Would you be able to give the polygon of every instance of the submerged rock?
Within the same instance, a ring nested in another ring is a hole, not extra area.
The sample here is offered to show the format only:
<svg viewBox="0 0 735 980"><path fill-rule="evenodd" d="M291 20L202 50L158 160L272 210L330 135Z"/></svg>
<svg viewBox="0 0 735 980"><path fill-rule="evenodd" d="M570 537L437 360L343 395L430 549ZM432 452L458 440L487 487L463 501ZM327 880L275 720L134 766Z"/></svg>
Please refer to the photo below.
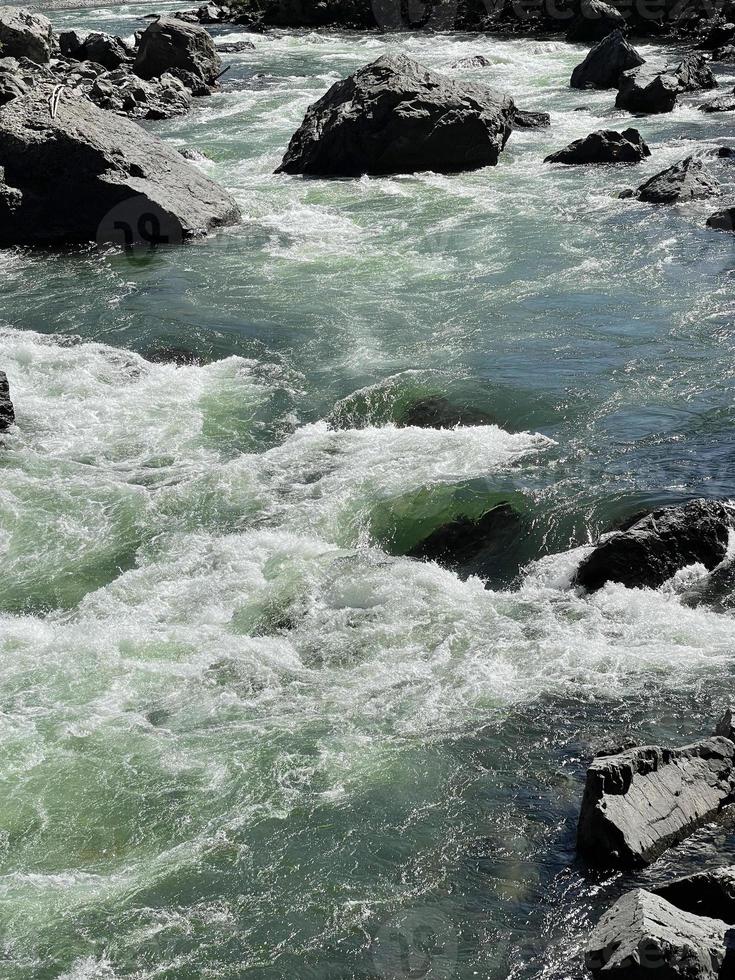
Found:
<svg viewBox="0 0 735 980"><path fill-rule="evenodd" d="M66 91L59 100L54 119L48 109L55 89L41 84L25 96L15 99L0 110L0 165L4 178L0 185L0 242L4 245L28 245L110 241L127 244L138 241L150 244L172 243L203 234L213 228L238 221L239 211L231 196L192 166L174 149L130 121L104 111L73 92ZM48 173L54 173L54 182L48 180Z"/></svg>
<svg viewBox="0 0 735 980"><path fill-rule="evenodd" d="M633 196L644 202L667 204L713 196L720 192L720 185L705 167L701 159L691 156L655 175L641 185Z"/></svg>
<svg viewBox="0 0 735 980"><path fill-rule="evenodd" d="M10 395L9 384L6 373L0 370L0 431L6 431L15 421L15 414Z"/></svg>
<svg viewBox="0 0 735 980"><path fill-rule="evenodd" d="M635 114L660 114L672 111L676 104L679 84L675 76L666 74L653 74L640 69L634 69L623 73L620 80L620 85L615 105Z"/></svg>
<svg viewBox="0 0 735 980"><path fill-rule="evenodd" d="M453 403L441 396L429 396L410 403L397 421L397 425L406 427L410 426L439 429L452 428L459 426L478 426L496 424L496 420L485 412L470 406L461 406Z"/></svg>
<svg viewBox="0 0 735 980"><path fill-rule="evenodd" d="M645 746L627 750L617 755L596 758L588 770L578 826L577 844L580 854L590 863L601 867L640 868L652 862L670 847L684 840L700 827L724 815L735 800L735 745L730 740L715 736L679 749Z"/></svg>
<svg viewBox="0 0 735 980"><path fill-rule="evenodd" d="M513 129L527 129L548 128L551 123L551 117L547 112L532 111L517 109L513 121Z"/></svg>
<svg viewBox="0 0 735 980"><path fill-rule="evenodd" d="M617 87L621 76L625 71L644 65L644 60L628 42L621 31L617 30L606 37L590 50L583 62L574 69L571 79L571 87L580 89L589 88L604 89Z"/></svg>
<svg viewBox="0 0 735 980"><path fill-rule="evenodd" d="M426 561L432 561L446 568L454 569L476 563L481 559L492 560L493 555L505 550L509 542L517 536L521 517L509 503L500 503L478 518L460 516L435 530L405 554L409 557Z"/></svg>
<svg viewBox="0 0 735 980"><path fill-rule="evenodd" d="M730 530L735 526L735 509L719 502L699 499L680 506L662 508L638 520L629 528L611 535L580 563L575 582L589 591L595 591L608 582L618 582L630 588L657 588L681 569L691 564L700 563L710 570L714 569L726 556Z"/></svg>
<svg viewBox="0 0 735 980"><path fill-rule="evenodd" d="M573 142L566 147L546 157L544 162L571 165L611 163L638 163L645 157L650 156L650 150L638 131L634 129L627 129L621 133L610 130L600 130Z"/></svg>
<svg viewBox="0 0 735 980"><path fill-rule="evenodd" d="M460 59L451 65L451 69L476 69L490 67L492 63L489 59L482 55L477 55Z"/></svg>
<svg viewBox="0 0 735 980"><path fill-rule="evenodd" d="M0 6L0 52L3 56L19 58L24 57L38 63L47 63L51 57L52 28L51 23L45 16L32 12L25 8L12 6Z"/></svg>
<svg viewBox="0 0 735 980"><path fill-rule="evenodd" d="M403 55L382 57L332 86L322 98L312 105L292 139L277 173L356 177L362 174L412 173L417 171L458 172L495 164L511 132L515 110L514 102L507 96L478 83L453 80L425 68Z"/></svg>
<svg viewBox="0 0 735 980"><path fill-rule="evenodd" d="M651 889L652 892L683 911L690 914L720 919L729 924L735 924L735 866L728 866L698 873L683 877Z"/></svg>
<svg viewBox="0 0 735 980"><path fill-rule="evenodd" d="M223 67L212 39L208 32L197 25L187 24L177 20L162 18L151 23L141 36L134 68L135 74L146 80L170 73L181 79L195 94L214 85Z"/></svg>
<svg viewBox="0 0 735 980"><path fill-rule="evenodd" d="M597 43L616 30L625 31L626 27L625 17L620 11L601 0L582 0L579 9L579 13L572 23L567 33L567 41L575 42Z"/></svg>
<svg viewBox="0 0 735 980"><path fill-rule="evenodd" d="M216 44L216 49L219 54L227 53L228 54L243 53L243 52L255 49L255 44L247 39L234 42L224 42Z"/></svg>
<svg viewBox="0 0 735 980"><path fill-rule="evenodd" d="M700 105L698 108L702 111L709 114L715 113L730 112L735 110L735 94L730 94L709 101Z"/></svg>
<svg viewBox="0 0 735 980"><path fill-rule="evenodd" d="M639 888L623 896L605 913L590 937L585 954L586 965L595 977L616 978L620 980L643 980L650 975L665 980L716 980L725 976L721 971L728 951L727 926L722 920L688 914L659 896Z"/></svg>
<svg viewBox="0 0 735 980"><path fill-rule="evenodd" d="M706 59L701 55L689 55L678 64L667 68L665 73L675 75L681 92L692 92L702 90L710 90L719 86Z"/></svg>

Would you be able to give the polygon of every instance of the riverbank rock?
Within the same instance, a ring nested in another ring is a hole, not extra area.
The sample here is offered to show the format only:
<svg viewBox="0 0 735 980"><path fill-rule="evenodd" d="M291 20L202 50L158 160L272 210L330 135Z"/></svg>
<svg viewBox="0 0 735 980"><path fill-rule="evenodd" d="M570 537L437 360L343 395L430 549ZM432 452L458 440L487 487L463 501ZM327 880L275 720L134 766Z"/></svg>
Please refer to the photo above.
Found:
<svg viewBox="0 0 735 980"><path fill-rule="evenodd" d="M193 99L190 92L181 81L170 74L166 74L149 82L142 80L123 69L112 72L105 72L96 77L91 85L85 89L88 98L101 108L135 119L161 120L184 115L191 109Z"/></svg>
<svg viewBox="0 0 735 980"><path fill-rule="evenodd" d="M50 60L52 40L52 26L50 21L44 16L21 7L7 6L0 6L0 53L5 57L26 57L37 63L45 63Z"/></svg>
<svg viewBox="0 0 735 980"><path fill-rule="evenodd" d="M692 92L717 88L718 84L706 59L701 55L690 55L677 64L666 68L665 73L673 75L677 78L680 92Z"/></svg>
<svg viewBox="0 0 735 980"><path fill-rule="evenodd" d="M325 95L309 108L302 124L292 138L277 173L354 177L364 174L381 175L422 171L455 172L495 165L512 129L516 108L510 97L478 83L454 80L428 70L404 55L384 56L331 87Z"/></svg>
<svg viewBox="0 0 735 980"><path fill-rule="evenodd" d="M629 588L657 588L684 567L700 562L709 570L714 569L726 556L730 530L735 526L735 510L720 502L700 499L678 506L662 508L638 520L630 527L612 534L602 542L581 562L574 582L589 591L596 591L609 582L621 583Z"/></svg>
<svg viewBox="0 0 735 980"><path fill-rule="evenodd" d="M588 942L585 957L586 965L595 977L615 978L619 980L642 980L649 976L670 980L723 980L732 973L721 973L728 949L727 926L722 920L686 913L659 896L642 889L635 889L622 897L605 914L595 928Z"/></svg>
<svg viewBox="0 0 735 980"><path fill-rule="evenodd" d="M735 207L729 207L716 212L707 219L706 226L718 230L731 232L735 231Z"/></svg>
<svg viewBox="0 0 735 980"><path fill-rule="evenodd" d="M616 30L626 31L626 22L622 13L614 7L599 0L582 0L578 15L573 21L566 35L568 41L573 42L596 43L600 41Z"/></svg>
<svg viewBox="0 0 735 980"><path fill-rule="evenodd" d="M601 89L616 88L623 72L643 65L645 61L627 41L620 30L616 30L601 41L590 50L582 63L575 68L571 77L571 87L581 89L588 88Z"/></svg>
<svg viewBox="0 0 735 980"><path fill-rule="evenodd" d="M206 30L198 26L171 19L162 18L151 23L141 36L134 65L135 74L147 81L167 73L175 75L196 95L209 90L214 84L223 67L212 38Z"/></svg>
<svg viewBox="0 0 735 980"><path fill-rule="evenodd" d="M13 404L11 400L10 393L9 383L5 372L0 371L0 432L8 430L15 421L15 414Z"/></svg>
<svg viewBox="0 0 735 980"><path fill-rule="evenodd" d="M179 241L203 234L218 226L235 223L239 218L238 206L226 192L185 161L177 151L128 120L102 110L74 92L65 91L60 98L55 118L51 118L48 105L55 88L39 84L29 94L13 100L0 110L0 166L4 178L0 186L0 244L5 245L47 245L97 241L119 242L123 233L127 244L137 240L150 244Z"/></svg>
<svg viewBox="0 0 735 980"><path fill-rule="evenodd" d="M107 71L113 71L124 65L132 65L136 55L125 43L121 38L98 32L91 32L84 40L74 57L82 61L88 61L102 65Z"/></svg>
<svg viewBox="0 0 735 980"><path fill-rule="evenodd" d="M660 204L670 204L695 199L710 197L720 193L720 184L707 169L701 159L691 156L655 175L645 182L631 195L644 202Z"/></svg>
<svg viewBox="0 0 735 980"><path fill-rule="evenodd" d="M621 133L610 130L600 130L573 142L566 147L546 157L544 162L572 165L611 163L637 163L650 154L650 150L638 131L634 129L627 129Z"/></svg>
<svg viewBox="0 0 735 980"><path fill-rule="evenodd" d="M703 825L724 816L735 800L735 745L728 739L715 736L679 749L645 746L628 750L616 755L595 758L588 770L578 826L577 843L579 853L590 863L600 867L639 868L652 862L670 847L682 841Z"/></svg>
<svg viewBox="0 0 735 980"><path fill-rule="evenodd" d="M651 889L652 893L660 897L685 912L690 914L720 919L729 924L735 924L735 866L728 866L693 874L680 878Z"/></svg>
<svg viewBox="0 0 735 980"><path fill-rule="evenodd" d="M617 107L636 114L657 114L671 112L676 104L680 84L675 76L667 74L653 74L641 69L633 69L622 74L618 93L615 103Z"/></svg>
<svg viewBox="0 0 735 980"><path fill-rule="evenodd" d="M735 709L731 706L726 709L723 715L719 720L715 729L715 734L727 738L735 743Z"/></svg>

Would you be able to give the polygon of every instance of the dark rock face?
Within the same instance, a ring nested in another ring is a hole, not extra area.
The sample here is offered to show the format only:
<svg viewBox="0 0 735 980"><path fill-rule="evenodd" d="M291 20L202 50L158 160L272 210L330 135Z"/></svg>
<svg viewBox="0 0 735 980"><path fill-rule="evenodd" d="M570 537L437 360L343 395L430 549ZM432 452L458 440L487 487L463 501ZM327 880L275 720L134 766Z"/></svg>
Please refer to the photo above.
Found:
<svg viewBox="0 0 735 980"><path fill-rule="evenodd" d="M714 99L700 105L699 109L706 113L714 113L729 112L735 110L735 94L732 94Z"/></svg>
<svg viewBox="0 0 735 980"><path fill-rule="evenodd" d="M729 44L715 50L712 55L713 61L726 62L730 62L735 61L735 45Z"/></svg>
<svg viewBox="0 0 735 980"><path fill-rule="evenodd" d="M160 19L150 24L141 37L134 68L135 74L146 80L158 77L167 72L174 74L197 94L198 90L197 84L207 87L212 86L222 69L222 64L210 35L203 28L171 19ZM194 82L193 86L186 81L189 75Z"/></svg>
<svg viewBox="0 0 735 980"><path fill-rule="evenodd" d="M544 162L571 165L611 163L638 163L645 157L650 156L650 150L638 131L634 129L628 129L620 133L610 130L597 131L581 139L575 141L563 149L548 156Z"/></svg>
<svg viewBox="0 0 735 980"><path fill-rule="evenodd" d="M58 38L59 49L62 56L66 58L79 58L85 37L84 33L76 30L66 30L59 33Z"/></svg>
<svg viewBox="0 0 735 980"><path fill-rule="evenodd" d="M735 865L695 874L672 881L650 890L655 894L683 911L692 915L704 916L720 919L729 924L735 923Z"/></svg>
<svg viewBox="0 0 735 980"><path fill-rule="evenodd" d="M697 583L686 594L681 597L682 602L693 607L705 605L718 612L727 612L735 607L735 561L730 560L717 567L704 580ZM726 734L718 728L717 734ZM732 733L726 737L733 737Z"/></svg>
<svg viewBox="0 0 735 980"><path fill-rule="evenodd" d="M146 82L122 69L114 72L107 72L97 76L87 93L91 101L101 108L134 119L144 119L159 120L185 115L190 109L192 104L191 94L181 81L168 73L150 82Z"/></svg>
<svg viewBox="0 0 735 980"><path fill-rule="evenodd" d="M459 517L434 531L407 553L408 557L426 561L432 561L446 568L454 569L474 563L481 557L491 559L493 554L504 551L509 539L516 538L521 516L507 503L497 505L478 519Z"/></svg>
<svg viewBox="0 0 735 980"><path fill-rule="evenodd" d="M0 70L0 106L4 105L13 99L24 94L28 91L28 85L16 74L6 70Z"/></svg>
<svg viewBox="0 0 735 980"><path fill-rule="evenodd" d="M735 24L720 18L715 18L708 22L708 27L703 33L700 41L698 47L704 50L714 50L730 44L735 40Z"/></svg>
<svg viewBox="0 0 735 980"><path fill-rule="evenodd" d="M731 232L735 231L735 207L731 207L716 212L707 219L706 225L711 228L723 231Z"/></svg>
<svg viewBox="0 0 735 980"><path fill-rule="evenodd" d="M120 241L121 228L125 231L126 241L173 242L203 234L217 226L235 223L240 218L237 206L229 195L196 169L189 166L179 153L128 120L102 110L72 92L63 93L54 119L49 113L49 101L54 90L50 85L37 85L29 94L13 100L0 110L0 167L5 178L0 185L0 241L4 245L44 245L94 241Z"/></svg>
<svg viewBox="0 0 735 980"><path fill-rule="evenodd" d="M683 60L678 64L666 69L666 74L672 74L677 78L680 92L692 92L702 90L710 90L716 88L718 84L707 61L700 55L691 55Z"/></svg>
<svg viewBox="0 0 735 980"><path fill-rule="evenodd" d="M571 87L582 89L587 88L604 89L617 87L621 76L625 71L644 65L644 60L627 41L620 30L615 30L590 50L583 62L574 69L571 79Z"/></svg>
<svg viewBox="0 0 735 980"><path fill-rule="evenodd" d="M5 57L26 57L37 63L46 63L50 60L52 32L51 22L43 15L32 13L24 8L3 5L0 9L0 50Z"/></svg>
<svg viewBox="0 0 735 980"><path fill-rule="evenodd" d="M696 500L681 506L662 508L639 520L627 530L613 534L603 542L581 563L576 575L576 583L589 591L596 591L607 582L618 582L630 588L659 587L680 569L699 562L711 571L725 558L730 528L735 525L735 513L732 508L716 501Z"/></svg>
<svg viewBox="0 0 735 980"><path fill-rule="evenodd" d="M640 69L623 72L615 105L636 114L658 114L672 111L676 104L679 84L675 76L667 74L650 74Z"/></svg>
<svg viewBox="0 0 735 980"><path fill-rule="evenodd" d="M517 109L514 117L513 124L513 129L529 129L546 128L550 126L551 122L551 116L547 113Z"/></svg>
<svg viewBox="0 0 735 980"><path fill-rule="evenodd" d="M718 194L720 190L720 184L706 169L701 159L690 156L669 168L653 176L639 187L635 195L638 199L649 203L668 204L708 197Z"/></svg>
<svg viewBox="0 0 735 980"><path fill-rule="evenodd" d="M445 429L460 426L476 426L496 424L496 420L482 411L466 406L458 406L441 396L429 396L411 404L402 415L398 424L405 427L412 426L423 428Z"/></svg>
<svg viewBox="0 0 735 980"><path fill-rule="evenodd" d="M15 414L13 405L10 396L10 392L8 380L6 374L0 370L0 432L5 431L15 422Z"/></svg>
<svg viewBox="0 0 735 980"><path fill-rule="evenodd" d="M567 33L567 41L576 42L596 43L602 40L615 30L625 31L626 25L624 16L615 8L599 0L582 0L579 14L572 23Z"/></svg>
<svg viewBox="0 0 735 980"><path fill-rule="evenodd" d="M594 760L588 771L578 826L577 844L580 854L590 863L601 867L640 868L652 862L670 847L684 840L700 827L724 815L735 799L735 743L720 737L713 737L679 749L668 749L655 746L644 746Z"/></svg>
<svg viewBox="0 0 735 980"><path fill-rule="evenodd" d="M642 889L637 889L625 895L603 916L590 937L585 958L587 967L595 977L608 977L615 980L642 980L649 976L660 976L662 980L716 980L731 975L721 973L728 949L727 926L722 920L688 914L660 897Z"/></svg>
<svg viewBox="0 0 735 980"><path fill-rule="evenodd" d="M715 734L729 739L735 742L735 709L728 707L718 722L715 730Z"/></svg>
<svg viewBox="0 0 735 980"><path fill-rule="evenodd" d="M93 32L86 37L76 57L80 60L87 60L101 65L109 71L113 71L126 64L132 64L133 57L121 39L99 32Z"/></svg>
<svg viewBox="0 0 735 980"><path fill-rule="evenodd" d="M278 173L355 177L364 174L382 175L430 170L438 172L459 172L495 164L510 134L516 109L510 97L479 84L454 80L428 70L403 55L383 57L336 84L308 110L303 122L292 138Z"/></svg>

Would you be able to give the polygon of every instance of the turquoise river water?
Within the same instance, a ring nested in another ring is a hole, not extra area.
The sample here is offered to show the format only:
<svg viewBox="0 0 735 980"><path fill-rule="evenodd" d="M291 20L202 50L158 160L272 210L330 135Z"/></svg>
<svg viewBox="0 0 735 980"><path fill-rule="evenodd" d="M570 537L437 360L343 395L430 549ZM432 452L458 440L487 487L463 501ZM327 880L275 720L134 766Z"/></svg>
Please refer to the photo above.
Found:
<svg viewBox="0 0 735 980"><path fill-rule="evenodd" d="M232 57L222 90L183 119L151 125L167 141L207 152L206 171L238 197L244 222L201 243L148 255L0 252L0 365L9 375L19 419L0 455L0 974L3 980L199 980L370 980L383 977L581 980L584 935L605 906L631 884L722 862L734 849L722 831L705 831L636 879L590 874L574 858L574 832L586 764L596 746L629 734L644 740L688 741L709 732L735 675L735 633L731 616L681 604L679 579L656 591L610 586L590 598L569 587L574 569L592 537L632 510L698 495L735 497L733 240L703 227L712 201L659 210L615 195L695 150L734 144L731 116L704 116L694 95L669 115L636 121L654 154L640 167L562 169L542 164L544 155L595 128L630 124L607 93L573 92L567 79L584 50L561 42L444 35L385 36L281 31L252 37L256 50ZM440 71L472 53L489 57L492 67L466 74L509 91L523 107L551 111L551 129L514 133L497 167L463 175L323 181L272 175L306 107L338 78L391 49L402 50ZM429 527L507 499L524 515L523 533L486 583L401 556ZM394 425L407 403L435 394L488 412L496 424L437 431ZM148 5L54 13L54 23L132 35ZM190 366L159 362L157 352L174 346L198 355ZM675 53L643 44L645 57L661 65ZM727 196L735 191L725 160L716 169Z"/></svg>

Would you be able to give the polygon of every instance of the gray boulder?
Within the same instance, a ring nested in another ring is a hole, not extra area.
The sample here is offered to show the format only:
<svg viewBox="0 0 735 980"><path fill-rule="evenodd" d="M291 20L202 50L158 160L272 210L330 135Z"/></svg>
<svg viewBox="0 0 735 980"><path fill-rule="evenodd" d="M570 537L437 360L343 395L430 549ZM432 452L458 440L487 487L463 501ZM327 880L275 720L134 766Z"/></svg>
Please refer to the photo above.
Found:
<svg viewBox="0 0 735 980"><path fill-rule="evenodd" d="M735 525L735 509L718 501L695 500L681 506L663 508L635 521L632 526L612 534L582 561L576 574L576 584L594 592L608 582L618 582L630 588L659 587L679 570L691 564L701 563L710 571L720 564L726 555L730 531Z"/></svg>
<svg viewBox="0 0 735 980"><path fill-rule="evenodd" d="M546 112L517 109L513 121L513 129L530 129L545 128L549 127L551 123L551 116Z"/></svg>
<svg viewBox="0 0 735 980"><path fill-rule="evenodd" d="M600 89L616 88L623 72L643 65L645 61L627 41L620 30L616 30L603 39L589 51L583 62L574 69L571 78L571 87L581 89L589 88Z"/></svg>
<svg viewBox="0 0 735 980"><path fill-rule="evenodd" d="M573 21L567 33L567 40L571 42L597 43L616 30L626 31L626 20L620 11L601 0L582 0L578 16Z"/></svg>
<svg viewBox="0 0 735 980"><path fill-rule="evenodd" d="M10 391L7 376L4 372L0 371L0 432L8 430L15 421L15 414L13 405L10 396Z"/></svg>
<svg viewBox="0 0 735 980"><path fill-rule="evenodd" d="M223 67L211 36L204 28L177 20L162 18L151 23L141 36L134 67L135 74L146 80L158 77L168 72L178 77L197 94L200 87L208 88L214 85Z"/></svg>
<svg viewBox="0 0 735 980"><path fill-rule="evenodd" d="M413 173L418 171L457 172L495 165L510 134L516 110L510 97L478 83L454 80L426 69L404 55L384 56L331 87L324 96L309 108L302 124L292 138L277 173L354 177L363 174Z"/></svg>
<svg viewBox="0 0 735 980"><path fill-rule="evenodd" d="M595 758L588 771L578 826L577 842L579 853L590 863L601 867L638 868L649 864L670 847L684 840L700 827L727 814L735 798L735 744L728 739L715 736L679 749L645 746L624 751L617 755Z"/></svg>
<svg viewBox="0 0 735 980"><path fill-rule="evenodd" d="M648 980L652 977L669 980L722 980L731 973L721 973L728 950L727 925L721 920L688 914L660 897L642 889L637 889L625 895L606 912L592 933L586 949L586 964L593 976L622 980Z"/></svg>
<svg viewBox="0 0 735 980"><path fill-rule="evenodd" d="M710 90L716 88L718 84L706 59L701 55L694 54L687 57L677 64L666 68L666 73L674 75L677 79L680 92L692 92L702 90Z"/></svg>
<svg viewBox="0 0 735 980"><path fill-rule="evenodd" d="M650 178L639 187L634 196L647 203L668 204L708 197L719 194L721 186L705 167L701 159L691 156Z"/></svg>
<svg viewBox="0 0 735 980"><path fill-rule="evenodd" d="M718 230L730 232L735 231L735 207L729 207L716 212L707 219L706 226Z"/></svg>
<svg viewBox="0 0 735 980"><path fill-rule="evenodd" d="M176 150L128 120L98 108L81 95L68 91L63 92L53 117L50 110L54 87L40 83L29 93L10 102L0 110L0 237L1 245L53 245L91 241L130 244L138 240L149 244L172 243L203 234L218 226L235 223L240 216L236 204L226 192L186 162Z"/></svg>
<svg viewBox="0 0 735 980"><path fill-rule="evenodd" d="M13 99L26 93L29 87L18 74L10 71L0 70L0 106L4 105Z"/></svg>
<svg viewBox="0 0 735 980"><path fill-rule="evenodd" d="M58 36L59 49L62 56L66 58L72 58L81 60L81 50L87 33L71 29L60 32Z"/></svg>
<svg viewBox="0 0 735 980"><path fill-rule="evenodd" d="M133 56L124 43L120 38L99 32L92 32L85 39L76 57L99 64L109 71L114 71L122 66L133 62Z"/></svg>
<svg viewBox="0 0 735 980"><path fill-rule="evenodd" d="M44 16L20 7L2 6L0 10L0 50L4 56L26 57L35 62L44 63L50 61L52 37L52 23Z"/></svg>
<svg viewBox="0 0 735 980"><path fill-rule="evenodd" d="M477 69L490 67L492 63L489 59L482 55L476 55L460 59L452 64L451 68L461 70Z"/></svg>
<svg viewBox="0 0 735 980"><path fill-rule="evenodd" d="M672 111L676 104L679 90L679 82L675 76L668 74L653 74L640 69L634 69L623 73L620 80L620 86L615 105L636 114L658 114Z"/></svg>
<svg viewBox="0 0 735 980"><path fill-rule="evenodd" d="M735 865L702 872L683 877L651 889L652 892L683 911L693 915L704 916L720 919L729 924L735 924Z"/></svg>
<svg viewBox="0 0 735 980"><path fill-rule="evenodd" d="M645 157L650 156L650 150L638 131L634 129L628 129L620 133L610 130L600 130L573 142L566 147L546 157L544 162L572 165L611 163L638 163Z"/></svg>
<svg viewBox="0 0 735 980"><path fill-rule="evenodd" d="M128 72L124 68L116 71L103 73L96 77L91 86L85 90L88 98L101 108L135 119L161 120L184 115L190 110L193 97L181 81L169 74L165 74L157 79L147 82Z"/></svg>
<svg viewBox="0 0 735 980"><path fill-rule="evenodd" d="M244 40L233 42L224 42L216 44L216 49L219 54L232 54L241 53L255 49L255 45L253 42Z"/></svg>
<svg viewBox="0 0 735 980"><path fill-rule="evenodd" d="M700 105L698 108L702 111L709 114L714 113L730 112L735 110L735 94L730 94L709 101Z"/></svg>

